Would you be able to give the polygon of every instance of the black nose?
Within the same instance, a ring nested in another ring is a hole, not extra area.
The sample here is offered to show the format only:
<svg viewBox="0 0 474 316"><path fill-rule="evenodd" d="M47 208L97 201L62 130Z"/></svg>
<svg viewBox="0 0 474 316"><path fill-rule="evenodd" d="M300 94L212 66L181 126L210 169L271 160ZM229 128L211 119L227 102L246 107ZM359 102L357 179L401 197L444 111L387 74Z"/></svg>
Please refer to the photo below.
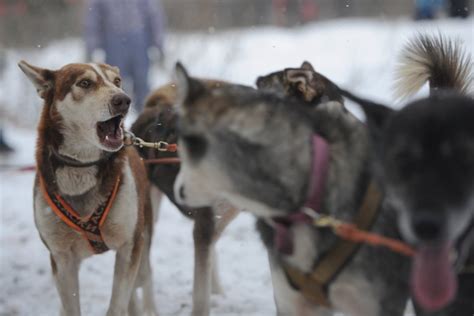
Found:
<svg viewBox="0 0 474 316"><path fill-rule="evenodd" d="M179 196L181 200L185 200L186 194L185 196L184 186L181 186L179 190Z"/></svg>
<svg viewBox="0 0 474 316"><path fill-rule="evenodd" d="M435 241L441 237L442 229L441 222L435 219L424 218L420 218L413 221L413 229L416 236L420 241Z"/></svg>
<svg viewBox="0 0 474 316"><path fill-rule="evenodd" d="M131 100L127 95L123 93L120 93L113 96L111 102L112 106L112 110L115 112L122 113L127 112L130 106Z"/></svg>

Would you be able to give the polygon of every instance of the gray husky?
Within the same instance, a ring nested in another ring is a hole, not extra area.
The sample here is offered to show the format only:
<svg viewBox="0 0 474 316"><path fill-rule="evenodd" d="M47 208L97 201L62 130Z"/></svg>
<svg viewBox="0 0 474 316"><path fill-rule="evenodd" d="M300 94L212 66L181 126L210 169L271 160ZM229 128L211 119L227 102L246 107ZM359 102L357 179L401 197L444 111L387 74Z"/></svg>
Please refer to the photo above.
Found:
<svg viewBox="0 0 474 316"><path fill-rule="evenodd" d="M428 315L473 315L474 311L474 152L474 99L469 94L473 62L457 43L438 36L420 35L406 45L398 71L397 94L402 97L416 93L427 80L430 86L430 96L410 103L401 110L396 111L382 105L360 99L345 91L340 91L346 96L360 104L365 112L374 146L377 173L386 190L388 203L397 211L399 226L404 238L417 247L411 274L411 287L415 301Z"/></svg>
<svg viewBox="0 0 474 316"><path fill-rule="evenodd" d="M302 103L247 87L229 85L211 89L189 76L179 63L176 69L178 91L180 156L183 162L174 186L177 202L194 207L209 206L224 200L243 209L250 211L258 217L257 227L268 250L278 315L332 315L335 310L354 316L403 315L408 295L409 259L384 249L342 241L333 234L330 228L315 228L307 218L327 214L342 220L358 222L366 210L373 213L363 226L375 232L394 238L398 237L395 214L376 201L380 193L369 169L369 137L363 124L343 111L340 103L335 101L317 105L322 111L312 111ZM334 125L321 126L318 122L323 121L325 114L334 120ZM345 259L339 263L340 256L335 249L344 249ZM334 271L329 275L320 268Z"/></svg>

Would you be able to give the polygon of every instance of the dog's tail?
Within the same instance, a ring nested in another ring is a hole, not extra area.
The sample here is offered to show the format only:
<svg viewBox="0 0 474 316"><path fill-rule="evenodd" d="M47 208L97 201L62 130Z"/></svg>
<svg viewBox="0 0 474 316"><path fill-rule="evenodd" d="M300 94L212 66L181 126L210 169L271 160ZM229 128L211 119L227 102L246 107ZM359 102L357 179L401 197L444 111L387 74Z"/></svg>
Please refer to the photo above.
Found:
<svg viewBox="0 0 474 316"><path fill-rule="evenodd" d="M427 82L429 82L431 94L437 90L453 90L459 93L468 95L472 80L472 65L471 56L462 49L460 41L449 40L440 34L436 35L426 35L420 34L412 40L408 42L402 52L400 62L396 70L395 91L396 98L404 98L414 94Z"/></svg>

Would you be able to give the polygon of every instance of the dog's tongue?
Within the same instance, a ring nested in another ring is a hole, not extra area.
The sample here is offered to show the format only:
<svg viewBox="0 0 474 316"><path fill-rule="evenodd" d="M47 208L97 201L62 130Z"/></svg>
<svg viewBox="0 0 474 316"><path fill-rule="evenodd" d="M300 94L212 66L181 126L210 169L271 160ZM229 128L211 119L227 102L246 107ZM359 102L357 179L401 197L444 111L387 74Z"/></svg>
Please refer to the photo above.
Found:
<svg viewBox="0 0 474 316"><path fill-rule="evenodd" d="M415 255L412 269L411 282L412 290L415 300L421 307L427 311L435 311L440 309L447 305L455 296L457 287L457 279L450 260L451 246L448 242L436 247L420 247Z"/></svg>

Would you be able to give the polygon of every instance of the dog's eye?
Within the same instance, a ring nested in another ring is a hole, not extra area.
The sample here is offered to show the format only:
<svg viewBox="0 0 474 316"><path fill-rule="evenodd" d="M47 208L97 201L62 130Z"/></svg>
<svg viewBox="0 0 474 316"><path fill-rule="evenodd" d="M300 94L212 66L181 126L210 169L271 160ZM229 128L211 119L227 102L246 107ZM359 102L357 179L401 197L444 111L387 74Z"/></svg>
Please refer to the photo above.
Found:
<svg viewBox="0 0 474 316"><path fill-rule="evenodd" d="M184 143L189 154L192 159L197 160L203 157L206 151L207 147L207 142L205 138L201 136L197 135L186 135L181 138Z"/></svg>
<svg viewBox="0 0 474 316"><path fill-rule="evenodd" d="M92 85L92 81L88 79L84 79L80 81L78 81L80 82L76 85L84 89L88 89Z"/></svg>
<svg viewBox="0 0 474 316"><path fill-rule="evenodd" d="M115 86L116 85L117 87L121 87L121 79L117 77L118 78L115 78L113 82Z"/></svg>

